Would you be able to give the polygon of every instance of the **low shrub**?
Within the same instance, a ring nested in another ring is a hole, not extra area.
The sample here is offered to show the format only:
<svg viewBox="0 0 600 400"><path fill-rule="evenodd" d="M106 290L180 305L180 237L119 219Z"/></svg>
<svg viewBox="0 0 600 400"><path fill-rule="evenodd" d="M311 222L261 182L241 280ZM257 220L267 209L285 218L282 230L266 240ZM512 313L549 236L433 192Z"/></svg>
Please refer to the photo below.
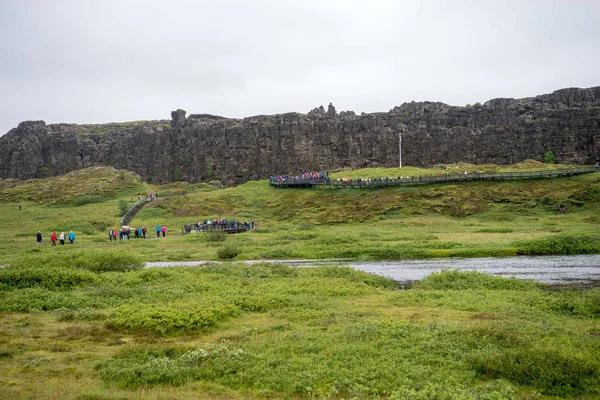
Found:
<svg viewBox="0 0 600 400"><path fill-rule="evenodd" d="M84 223L86 224L82 224L80 227L82 233L88 235L92 235L96 234L96 230L93 225L89 223Z"/></svg>
<svg viewBox="0 0 600 400"><path fill-rule="evenodd" d="M549 196L544 196L540 201L541 204L545 205L549 205L553 204L552 198Z"/></svg>
<svg viewBox="0 0 600 400"><path fill-rule="evenodd" d="M171 303L162 305L150 304L123 305L116 309L109 317L107 321L107 326L114 329L137 332L144 332L162 335L194 331L213 326L223 319L239 315L241 311L239 307L226 303L212 303L208 304L202 303L191 304L187 303Z"/></svg>
<svg viewBox="0 0 600 400"><path fill-rule="evenodd" d="M241 253L241 251L238 247L237 245L233 244L230 243L221 248L217 250L217 255L219 259L230 259L234 258Z"/></svg>
<svg viewBox="0 0 600 400"><path fill-rule="evenodd" d="M211 243L218 243L226 241L228 237L228 233L221 231L212 231L214 232L209 232L205 234L205 241Z"/></svg>
<svg viewBox="0 0 600 400"><path fill-rule="evenodd" d="M505 278L475 271L464 271L443 269L442 271L433 273L421 280L414 283L413 288L428 290L452 290L475 289L504 290L525 290L534 288L539 286L540 284L533 281L521 280L514 278Z"/></svg>
<svg viewBox="0 0 600 400"><path fill-rule="evenodd" d="M378 275L372 274L346 266L320 266L309 270L310 275L328 278L341 278L353 282L360 282L374 287L389 288L393 288L397 286L397 284L394 280Z"/></svg>
<svg viewBox="0 0 600 400"><path fill-rule="evenodd" d="M97 312L90 308L73 309L65 308L54 309L54 314L56 315L57 321L61 322L65 321L88 320L86 321L95 320L99 320L104 318L103 314Z"/></svg>

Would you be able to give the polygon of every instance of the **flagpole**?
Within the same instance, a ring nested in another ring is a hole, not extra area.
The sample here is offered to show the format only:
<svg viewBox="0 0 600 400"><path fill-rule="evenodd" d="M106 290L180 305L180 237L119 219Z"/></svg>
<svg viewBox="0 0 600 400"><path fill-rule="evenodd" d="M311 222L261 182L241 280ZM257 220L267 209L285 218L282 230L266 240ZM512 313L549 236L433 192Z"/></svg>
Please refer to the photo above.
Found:
<svg viewBox="0 0 600 400"><path fill-rule="evenodd" d="M399 136L399 167L402 168L402 138L400 133Z"/></svg>

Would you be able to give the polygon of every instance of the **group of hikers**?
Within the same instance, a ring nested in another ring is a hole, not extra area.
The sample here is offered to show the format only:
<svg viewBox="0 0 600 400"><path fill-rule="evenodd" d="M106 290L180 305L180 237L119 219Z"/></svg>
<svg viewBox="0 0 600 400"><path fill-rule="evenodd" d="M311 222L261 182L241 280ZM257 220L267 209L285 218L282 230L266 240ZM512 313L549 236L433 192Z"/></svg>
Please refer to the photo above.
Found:
<svg viewBox="0 0 600 400"><path fill-rule="evenodd" d="M257 225L256 221L243 222L239 222L232 219L228 220L225 218L218 219L199 221L193 224L187 224L182 227L182 234L190 234L193 229L196 233L202 231L213 231L217 230L232 231L244 231L254 229Z"/></svg>
<svg viewBox="0 0 600 400"><path fill-rule="evenodd" d="M51 235L50 239L53 246L57 246L57 241L61 244L59 245L64 245L67 238L70 244L74 244L75 239L75 235L73 231L72 231L67 235L62 231L59 236L55 230ZM42 246L43 236L40 230L36 235L36 241L38 246Z"/></svg>
<svg viewBox="0 0 600 400"><path fill-rule="evenodd" d="M329 181L329 171L319 171L321 172L313 171L310 172L304 172L299 174L295 176L281 175L274 176L269 179L273 182L279 182L300 181L305 181L309 180L314 181Z"/></svg>
<svg viewBox="0 0 600 400"><path fill-rule="evenodd" d="M158 197L158 193L150 193L145 195L145 200L148 201L152 201L157 199ZM143 194L139 194L138 197L138 201L140 201L142 200L144 195Z"/></svg>
<svg viewBox="0 0 600 400"><path fill-rule="evenodd" d="M146 227L131 228L127 226L123 226L120 230L113 229L109 229L108 233L109 237L109 241L117 241L117 237L120 238L120 241L127 240L131 239L132 233L135 239L141 238L146 239L146 235L148 231ZM157 237L161 236L166 237L167 229L166 225L156 225L155 229Z"/></svg>

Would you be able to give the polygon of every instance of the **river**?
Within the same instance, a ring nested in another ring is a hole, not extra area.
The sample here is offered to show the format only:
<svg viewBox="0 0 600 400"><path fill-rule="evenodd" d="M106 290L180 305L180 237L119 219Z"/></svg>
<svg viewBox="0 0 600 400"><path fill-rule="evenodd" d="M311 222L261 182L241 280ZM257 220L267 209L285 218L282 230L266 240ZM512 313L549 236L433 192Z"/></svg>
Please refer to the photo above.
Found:
<svg viewBox="0 0 600 400"><path fill-rule="evenodd" d="M346 265L356 269L388 277L397 281L404 282L419 280L432 273L444 269L471 271L475 270L505 277L514 277L522 279L527 279L554 284L565 284L598 283L600 279L600 255L571 255L569 256L527 256L496 258L449 258L414 260L365 260L343 259L311 260L265 260L274 263L281 263L297 267L311 267L321 265ZM208 261L191 261L187 262L147 262L144 267L197 266L208 263ZM250 265L263 261L241 261Z"/></svg>

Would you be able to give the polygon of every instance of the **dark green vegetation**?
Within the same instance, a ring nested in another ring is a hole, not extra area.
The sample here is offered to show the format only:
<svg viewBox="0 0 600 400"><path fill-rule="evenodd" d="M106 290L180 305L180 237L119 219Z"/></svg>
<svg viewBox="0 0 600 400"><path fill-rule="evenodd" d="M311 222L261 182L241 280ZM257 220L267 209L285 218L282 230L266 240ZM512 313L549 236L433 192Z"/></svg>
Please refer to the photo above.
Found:
<svg viewBox="0 0 600 400"><path fill-rule="evenodd" d="M458 399L503 399L600 398L600 288L554 290L541 284L474 273L444 271L416 283L410 290L399 290L395 282L348 268L326 267L299 269L264 262L250 266L226 263L194 268L140 269L142 261L166 260L355 257L400 258L540 254L600 253L600 174L536 182L482 183L374 191L274 189L265 182L250 182L237 188L219 189L211 185L180 182L164 186L149 186L130 173L111 169L90 169L59 178L29 182L0 182L3 216L0 249L0 283L0 397L64 399L315 398ZM120 201L133 205L139 194L159 192L159 199L145 206L129 225L148 227L148 239L108 243L107 228L118 227ZM180 235L180 226L201 219L221 217L259 221L258 229L240 235L204 234ZM465 170L498 170L496 166L454 165L430 169L338 171L333 177L412 175ZM50 232L76 231L76 245L49 247ZM156 223L169 227L167 238L155 238ZM36 247L35 232L44 232L44 246ZM510 167L516 171L533 167L529 163Z"/></svg>

